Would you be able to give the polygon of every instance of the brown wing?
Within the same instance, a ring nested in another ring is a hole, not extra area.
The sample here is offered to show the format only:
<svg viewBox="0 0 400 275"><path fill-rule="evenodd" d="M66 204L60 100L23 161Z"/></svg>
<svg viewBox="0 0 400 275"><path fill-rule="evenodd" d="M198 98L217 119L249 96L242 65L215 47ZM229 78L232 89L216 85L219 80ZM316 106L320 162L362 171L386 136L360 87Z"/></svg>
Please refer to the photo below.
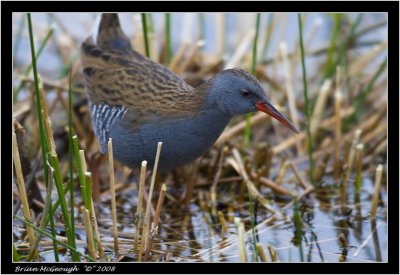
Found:
<svg viewBox="0 0 400 275"><path fill-rule="evenodd" d="M126 116L132 125L140 124L153 116L163 119L178 118L193 115L200 109L205 95L195 90L169 69L145 57L131 48L129 41L120 29L119 22L115 23L115 15L103 15L96 44L91 36L82 43L81 50L81 60L86 83L87 92L93 104L100 104L105 103L111 106L125 106L128 110Z"/></svg>

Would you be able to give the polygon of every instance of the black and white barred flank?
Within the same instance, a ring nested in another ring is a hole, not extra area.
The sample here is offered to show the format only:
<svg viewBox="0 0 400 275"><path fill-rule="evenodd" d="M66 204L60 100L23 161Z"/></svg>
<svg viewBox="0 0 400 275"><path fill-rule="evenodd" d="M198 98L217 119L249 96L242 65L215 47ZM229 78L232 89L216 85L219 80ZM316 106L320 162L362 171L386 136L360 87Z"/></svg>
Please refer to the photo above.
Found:
<svg viewBox="0 0 400 275"><path fill-rule="evenodd" d="M107 143L109 138L109 134L112 126L113 126L117 119L122 119L127 112L127 108L122 106L111 106L107 104L103 103L96 105L89 100L89 105L91 113L92 121L92 125L96 136L100 144L100 150L103 154L107 152Z"/></svg>

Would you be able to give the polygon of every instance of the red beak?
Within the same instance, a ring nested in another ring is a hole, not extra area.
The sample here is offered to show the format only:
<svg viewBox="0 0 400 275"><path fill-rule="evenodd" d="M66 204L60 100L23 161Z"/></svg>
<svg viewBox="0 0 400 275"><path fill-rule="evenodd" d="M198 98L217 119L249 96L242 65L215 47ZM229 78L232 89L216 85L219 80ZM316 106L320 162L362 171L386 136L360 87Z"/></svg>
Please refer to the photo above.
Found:
<svg viewBox="0 0 400 275"><path fill-rule="evenodd" d="M300 132L299 131L293 123L291 122L270 103L268 102L260 101L255 104L256 108L260 111L265 113L271 116L280 122L293 131L298 134Z"/></svg>

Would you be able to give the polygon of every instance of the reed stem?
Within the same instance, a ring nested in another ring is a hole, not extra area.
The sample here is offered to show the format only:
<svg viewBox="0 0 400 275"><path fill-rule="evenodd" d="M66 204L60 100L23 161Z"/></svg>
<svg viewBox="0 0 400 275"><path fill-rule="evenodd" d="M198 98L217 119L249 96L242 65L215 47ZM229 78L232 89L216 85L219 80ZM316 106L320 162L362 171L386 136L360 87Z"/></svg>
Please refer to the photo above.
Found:
<svg viewBox="0 0 400 275"><path fill-rule="evenodd" d="M22 203L22 207L23 213L25 218L28 222L33 223L32 217L31 216L25 184L23 176L18 147L17 142L16 135L13 131L12 135L13 141L13 153L15 169L18 189L20 194L20 198ZM35 235L31 227L27 227L27 233L29 241L31 247L34 247L35 239ZM35 258L38 258L38 254L36 250L35 254Z"/></svg>
<svg viewBox="0 0 400 275"><path fill-rule="evenodd" d="M381 184L383 169L383 165L381 164L379 164L376 169L375 179L374 192L372 199L371 214L371 218L375 218L376 214L376 212L379 200L379 192Z"/></svg>
<svg viewBox="0 0 400 275"><path fill-rule="evenodd" d="M307 149L309 158L310 172L310 177L313 188L317 184L315 183L314 170L314 162L312 154L313 152L313 145L310 126L310 121L311 107L309 103L308 97L307 80L307 75L305 63L305 58L303 42L303 36L302 19L300 14L298 14L299 31L301 56L302 69L303 73L304 98L305 104L306 125L307 129Z"/></svg>
<svg viewBox="0 0 400 275"><path fill-rule="evenodd" d="M135 254L137 252L139 236L140 229L143 224L144 216L143 218L142 210L143 206L142 205L142 201L143 197L145 180L146 174L147 161L142 161L141 168L139 183L139 187L137 204L137 208L135 216L135 225L134 246L134 250Z"/></svg>
<svg viewBox="0 0 400 275"><path fill-rule="evenodd" d="M110 174L110 184L111 198L112 218L113 227L114 245L114 250L116 255L119 255L118 234L117 227L116 200L115 189L114 164L113 159L113 153L112 140L113 139L109 138L108 145L109 168Z"/></svg>
<svg viewBox="0 0 400 275"><path fill-rule="evenodd" d="M260 22L260 13L257 13L256 18L255 34L253 44L252 61L251 72L254 76L256 71L257 55L257 47L259 34ZM247 114L246 115L246 123L244 139L244 146L247 148L249 146L251 133L251 126L250 122L251 114L249 113Z"/></svg>
<svg viewBox="0 0 400 275"><path fill-rule="evenodd" d="M150 58L150 50L148 34L149 30L148 31L147 17L145 13L141 13L141 17L143 30L144 40L145 49L146 57L149 58Z"/></svg>

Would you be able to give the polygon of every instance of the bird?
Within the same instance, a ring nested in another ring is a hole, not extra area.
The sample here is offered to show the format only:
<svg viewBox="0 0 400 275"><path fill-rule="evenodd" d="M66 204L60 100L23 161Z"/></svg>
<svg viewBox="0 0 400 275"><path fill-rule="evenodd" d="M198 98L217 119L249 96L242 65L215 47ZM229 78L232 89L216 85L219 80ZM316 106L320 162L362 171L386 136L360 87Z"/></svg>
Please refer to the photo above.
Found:
<svg viewBox="0 0 400 275"><path fill-rule="evenodd" d="M97 28L81 45L81 62L93 129L100 146L100 152L105 155L108 151L107 141L112 138L113 157L130 168L140 167L142 161L146 160L149 166L153 168L158 141L163 143L157 170L169 171L193 161L205 153L216 141L232 118L237 115L261 111L271 116L296 133L300 133L295 125L273 106L260 82L251 73L239 68L222 70L197 87L190 86L179 76L166 67L144 56L134 49L121 27L117 13L102 13Z"/></svg>

